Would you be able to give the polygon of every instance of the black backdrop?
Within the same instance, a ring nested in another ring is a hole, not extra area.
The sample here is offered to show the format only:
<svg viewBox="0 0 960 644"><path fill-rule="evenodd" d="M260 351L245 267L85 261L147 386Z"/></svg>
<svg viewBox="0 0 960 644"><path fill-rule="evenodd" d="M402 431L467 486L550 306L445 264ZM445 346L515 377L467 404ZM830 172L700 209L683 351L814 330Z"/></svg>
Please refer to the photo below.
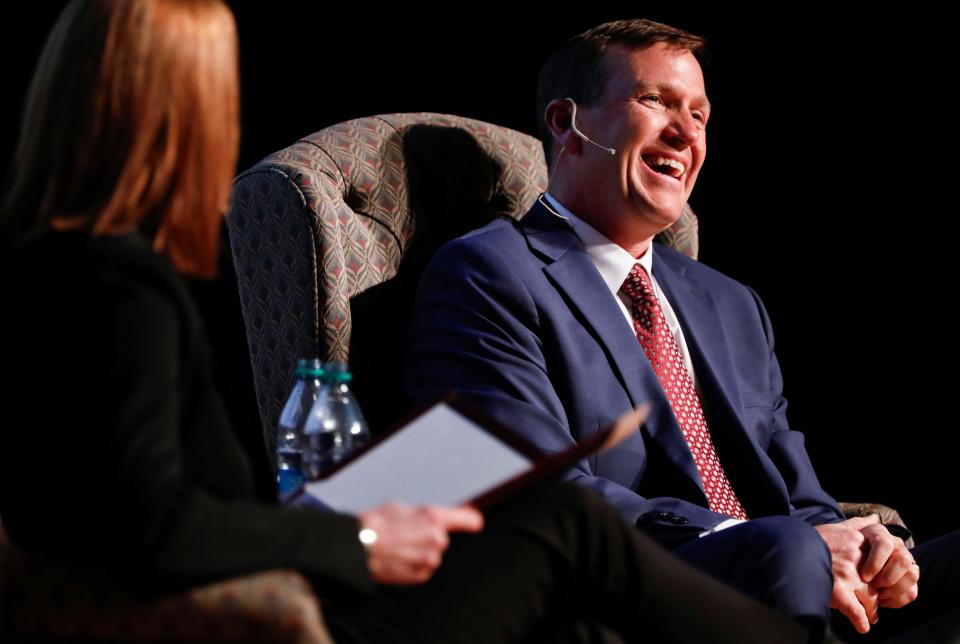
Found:
<svg viewBox="0 0 960 644"><path fill-rule="evenodd" d="M823 484L839 499L881 501L898 507L922 538L958 527L957 472L949 447L957 431L955 407L956 355L951 223L946 202L954 168L951 126L958 120L951 96L950 37L939 32L944 17L899 9L837 12L835 7L779 6L777 10L663 11L600 1L578 11L549 8L542 19L515 17L510 6L437 10L381 10L359 3L332 13L316 2L233 3L240 31L243 102L241 168L315 130L356 116L403 111L439 111L473 117L535 133L533 98L536 72L546 53L570 35L605 20L642 14L707 36L713 60L706 72L713 107L708 158L691 203L701 215L702 260L754 287L764 299L773 321L793 427L803 430ZM0 145L5 165L18 127L16 115L41 44L61 2L5 11L0 33L6 85ZM234 297L227 284L201 290L202 304L218 328L220 351L235 360L246 356ZM244 383L232 383L234 409L256 413Z"/></svg>

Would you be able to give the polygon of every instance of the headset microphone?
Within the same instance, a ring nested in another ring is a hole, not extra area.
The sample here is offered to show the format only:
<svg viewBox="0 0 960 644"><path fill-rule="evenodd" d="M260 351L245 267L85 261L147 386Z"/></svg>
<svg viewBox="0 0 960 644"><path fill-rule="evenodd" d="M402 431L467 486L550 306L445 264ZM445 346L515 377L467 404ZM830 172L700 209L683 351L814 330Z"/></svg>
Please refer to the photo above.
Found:
<svg viewBox="0 0 960 644"><path fill-rule="evenodd" d="M575 123L577 107L576 102L571 98L568 97L564 99L568 101L572 104L571 124L571 128L576 135L584 141L590 143L612 155L616 155L616 150L611 147L605 147L594 141L580 131L578 129Z"/></svg>

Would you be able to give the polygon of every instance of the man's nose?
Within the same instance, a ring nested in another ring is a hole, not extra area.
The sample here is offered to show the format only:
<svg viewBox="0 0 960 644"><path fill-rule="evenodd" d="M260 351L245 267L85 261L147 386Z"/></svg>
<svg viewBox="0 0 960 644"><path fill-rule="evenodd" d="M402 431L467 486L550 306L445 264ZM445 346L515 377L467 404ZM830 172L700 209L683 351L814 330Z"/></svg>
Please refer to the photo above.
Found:
<svg viewBox="0 0 960 644"><path fill-rule="evenodd" d="M694 145L703 134L703 128L699 121L696 120L691 113L685 110L677 110L672 113L670 122L664 133L672 145L681 149Z"/></svg>

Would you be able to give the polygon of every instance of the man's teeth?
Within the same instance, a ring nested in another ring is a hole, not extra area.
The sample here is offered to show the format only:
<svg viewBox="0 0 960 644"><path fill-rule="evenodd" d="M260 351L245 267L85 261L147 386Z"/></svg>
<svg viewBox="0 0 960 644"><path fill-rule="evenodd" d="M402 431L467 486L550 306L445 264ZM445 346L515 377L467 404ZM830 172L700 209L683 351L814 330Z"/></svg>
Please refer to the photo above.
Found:
<svg viewBox="0 0 960 644"><path fill-rule="evenodd" d="M658 166L670 168L665 173L675 178L682 176L685 170L685 166L678 161L663 157L651 157L647 159L648 165L655 168Z"/></svg>

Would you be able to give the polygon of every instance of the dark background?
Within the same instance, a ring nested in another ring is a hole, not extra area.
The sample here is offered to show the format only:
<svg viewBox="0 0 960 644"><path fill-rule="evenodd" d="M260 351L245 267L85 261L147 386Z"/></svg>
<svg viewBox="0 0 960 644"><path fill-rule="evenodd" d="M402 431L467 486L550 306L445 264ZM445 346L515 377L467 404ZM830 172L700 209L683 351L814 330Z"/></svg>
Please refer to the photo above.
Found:
<svg viewBox="0 0 960 644"><path fill-rule="evenodd" d="M332 14L317 3L233 3L240 31L243 114L241 169L308 133L343 120L377 113L431 111L469 116L535 134L533 99L536 73L546 54L568 37L604 20L643 15L707 36L713 57L705 73L712 102L709 154L692 201L701 221L702 261L754 287L764 299L773 321L793 427L803 431L823 485L839 499L882 501L898 508L921 539L960 526L956 458L956 357L952 218L946 197L953 184L952 127L957 120L949 34L940 33L943 16L899 9L837 12L835 7L778 7L777 11L658 11L646 6L593 2L574 12L552 7L544 20L514 17L509 7L453 5L443 13L375 9L361 5ZM0 138L4 169L17 133L17 116L34 62L61 3L53 2L6 15L0 28L0 53L5 64L5 109ZM233 284L201 287L202 306L214 319L220 352L243 365L246 350ZM222 377L238 415L256 416L255 403L243 395L249 384Z"/></svg>

